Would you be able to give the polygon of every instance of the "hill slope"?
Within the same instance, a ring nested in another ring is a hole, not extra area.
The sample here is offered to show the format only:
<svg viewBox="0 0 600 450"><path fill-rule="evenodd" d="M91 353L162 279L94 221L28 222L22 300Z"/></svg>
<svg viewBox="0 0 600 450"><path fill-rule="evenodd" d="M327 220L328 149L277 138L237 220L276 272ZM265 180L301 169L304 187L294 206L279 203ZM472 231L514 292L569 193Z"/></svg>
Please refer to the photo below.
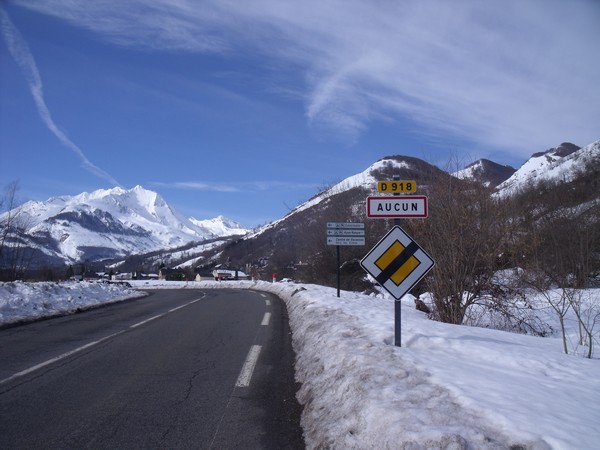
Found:
<svg viewBox="0 0 600 450"><path fill-rule="evenodd" d="M596 159L600 158L600 140L581 148L571 143L562 143L558 147L534 154L509 178L497 187L498 196L508 196L512 195L528 186L532 186L548 180L572 181L577 175Z"/></svg>

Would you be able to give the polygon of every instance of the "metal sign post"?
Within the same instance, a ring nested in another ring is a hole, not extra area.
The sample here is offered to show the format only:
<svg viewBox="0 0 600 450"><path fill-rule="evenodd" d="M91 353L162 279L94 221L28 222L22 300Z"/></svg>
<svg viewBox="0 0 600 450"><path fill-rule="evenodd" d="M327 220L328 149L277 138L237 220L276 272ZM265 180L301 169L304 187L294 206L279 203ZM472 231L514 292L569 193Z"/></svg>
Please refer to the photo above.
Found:
<svg viewBox="0 0 600 450"><path fill-rule="evenodd" d="M394 325L394 340L395 346L401 347L401 300L397 299L394 303L394 312L395 316ZM403 188L405 184L407 188L410 184L411 189L413 187L416 192L416 183L406 182L408 183L402 183ZM395 217L394 221L394 225L400 228L400 219ZM393 179L399 185L399 176L394 176ZM401 192L396 192L392 195L399 196ZM378 185L378 189L383 186ZM425 212L426 210L426 201L425 203Z"/></svg>
<svg viewBox="0 0 600 450"><path fill-rule="evenodd" d="M400 218L424 218L428 217L427 197L412 195L400 195L400 193L412 193L416 191L416 183L411 180L400 181L398 176L392 181L378 182L378 192L393 192L393 197L367 197L367 218L394 218L394 226L374 248L361 260L361 266L385 289L395 298L394 317L395 321L394 325L395 345L401 347L401 299L414 285L418 283L433 266L434 262L424 250L404 232L400 226Z"/></svg>

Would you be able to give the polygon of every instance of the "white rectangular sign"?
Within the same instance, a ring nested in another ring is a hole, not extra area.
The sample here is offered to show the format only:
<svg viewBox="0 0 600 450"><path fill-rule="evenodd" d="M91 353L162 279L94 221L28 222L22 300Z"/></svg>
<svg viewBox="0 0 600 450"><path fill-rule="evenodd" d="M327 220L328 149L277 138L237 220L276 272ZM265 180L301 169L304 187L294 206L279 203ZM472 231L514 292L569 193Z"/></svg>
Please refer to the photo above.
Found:
<svg viewBox="0 0 600 450"><path fill-rule="evenodd" d="M362 223L356 222L328 222L327 225L327 229L363 229L365 228L365 224L361 222Z"/></svg>
<svg viewBox="0 0 600 450"><path fill-rule="evenodd" d="M367 217L372 218L425 218L428 216L427 201L427 196L404 195L405 196L381 197L367 197Z"/></svg>
<svg viewBox="0 0 600 450"><path fill-rule="evenodd" d="M365 230L363 229L327 229L326 232L327 236L364 236L365 234Z"/></svg>
<svg viewBox="0 0 600 450"><path fill-rule="evenodd" d="M327 245L357 246L361 246L365 245L365 237L356 237L334 236L327 236Z"/></svg>

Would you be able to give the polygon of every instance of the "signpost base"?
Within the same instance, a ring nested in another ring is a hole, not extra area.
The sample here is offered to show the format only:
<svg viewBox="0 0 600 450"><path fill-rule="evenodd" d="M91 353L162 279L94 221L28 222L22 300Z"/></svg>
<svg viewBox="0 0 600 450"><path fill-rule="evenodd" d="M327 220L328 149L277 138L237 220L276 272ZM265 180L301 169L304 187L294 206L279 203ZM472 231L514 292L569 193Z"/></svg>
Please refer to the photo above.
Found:
<svg viewBox="0 0 600 450"><path fill-rule="evenodd" d="M395 326L394 324L395 332L395 338L394 342L395 346L401 347L401 301L399 300L394 301L395 307Z"/></svg>
<svg viewBox="0 0 600 450"><path fill-rule="evenodd" d="M340 295L340 280L341 276L340 271L340 246L338 245L336 246L337 272L337 296L339 299Z"/></svg>

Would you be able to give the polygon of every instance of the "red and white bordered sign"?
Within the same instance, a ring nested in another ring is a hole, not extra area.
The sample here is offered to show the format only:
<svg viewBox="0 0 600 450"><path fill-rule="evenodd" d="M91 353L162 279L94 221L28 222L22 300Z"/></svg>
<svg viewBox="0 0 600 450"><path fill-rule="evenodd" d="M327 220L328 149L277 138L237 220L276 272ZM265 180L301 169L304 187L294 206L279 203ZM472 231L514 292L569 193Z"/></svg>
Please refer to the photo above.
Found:
<svg viewBox="0 0 600 450"><path fill-rule="evenodd" d="M375 196L367 198L367 217L372 218L427 218L428 214L427 201L427 196L405 195L402 196Z"/></svg>

